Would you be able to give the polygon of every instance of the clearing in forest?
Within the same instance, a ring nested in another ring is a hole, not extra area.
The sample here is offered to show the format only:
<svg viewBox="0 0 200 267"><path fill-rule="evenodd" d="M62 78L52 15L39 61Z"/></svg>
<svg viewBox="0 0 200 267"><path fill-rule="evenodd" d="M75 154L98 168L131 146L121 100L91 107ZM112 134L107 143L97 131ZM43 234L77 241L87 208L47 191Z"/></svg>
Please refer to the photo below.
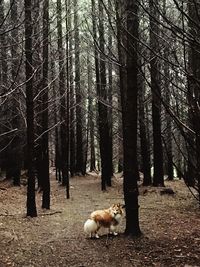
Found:
<svg viewBox="0 0 200 267"><path fill-rule="evenodd" d="M38 218L26 218L26 186L12 187L10 183L6 181L0 182L0 267L14 266L25 267L48 267L52 266L75 267L116 267L121 266L125 267L138 266L200 266L200 212L190 193L182 181L166 182L175 192L175 196L167 195L160 195L160 189L151 187L140 187L140 224L143 236L137 239L131 239L123 236L123 231L125 227L125 218L119 228L120 234L116 237L108 237L105 230L100 230L101 238L98 240L86 239L83 230L83 225L92 210L109 207L113 203L123 202L122 179L113 177L113 187L109 188L107 192L100 192L100 178L96 175L89 175L84 177L75 177L70 180L71 189L70 190L71 197L68 201L65 196L65 188L59 186L53 175L51 179L51 210L45 211L41 209L41 195L37 193Z"/></svg>

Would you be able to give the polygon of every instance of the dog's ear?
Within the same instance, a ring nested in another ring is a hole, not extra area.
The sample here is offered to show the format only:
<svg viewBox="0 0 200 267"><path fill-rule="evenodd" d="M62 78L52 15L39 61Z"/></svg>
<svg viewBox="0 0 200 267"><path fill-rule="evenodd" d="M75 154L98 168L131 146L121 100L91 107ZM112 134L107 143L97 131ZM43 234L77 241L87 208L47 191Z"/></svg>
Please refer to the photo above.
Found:
<svg viewBox="0 0 200 267"><path fill-rule="evenodd" d="M125 204L118 203L117 206L119 208L125 208Z"/></svg>

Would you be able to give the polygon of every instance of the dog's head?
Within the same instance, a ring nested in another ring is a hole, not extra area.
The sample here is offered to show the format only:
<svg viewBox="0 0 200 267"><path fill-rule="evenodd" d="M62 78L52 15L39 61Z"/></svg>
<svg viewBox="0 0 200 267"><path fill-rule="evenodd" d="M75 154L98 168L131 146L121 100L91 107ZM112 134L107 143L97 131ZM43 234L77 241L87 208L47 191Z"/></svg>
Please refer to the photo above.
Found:
<svg viewBox="0 0 200 267"><path fill-rule="evenodd" d="M110 208L110 213L111 213L113 218L121 217L123 214L123 205L119 203L117 204L113 204Z"/></svg>

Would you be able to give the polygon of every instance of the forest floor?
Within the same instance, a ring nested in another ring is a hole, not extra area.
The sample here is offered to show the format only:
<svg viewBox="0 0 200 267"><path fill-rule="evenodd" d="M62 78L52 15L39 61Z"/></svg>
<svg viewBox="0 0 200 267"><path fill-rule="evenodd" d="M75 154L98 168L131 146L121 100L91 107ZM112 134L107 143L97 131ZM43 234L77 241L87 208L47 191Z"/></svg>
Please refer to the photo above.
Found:
<svg viewBox="0 0 200 267"><path fill-rule="evenodd" d="M186 267L193 266L200 266L200 211L192 196L182 181L165 182L170 187L175 191L175 195L160 195L160 189L151 187L140 187L140 226L143 234L140 238L132 239L124 236L125 218L119 227L120 234L115 237L108 237L105 230L100 230L101 239L87 239L83 230L83 224L93 210L108 207L114 203L123 202L122 181L119 177L113 178L113 186L105 192L100 191L100 178L96 175L89 175L85 177L75 177L70 179L70 190L71 198L67 200L65 194L65 188L59 185L52 173L51 184L51 210L41 210L41 194L37 193L38 218L29 218L25 217L26 209L26 186L14 187L7 181L0 182L0 267L14 266L25 267L87 267L106 267L157 266L182 266Z"/></svg>

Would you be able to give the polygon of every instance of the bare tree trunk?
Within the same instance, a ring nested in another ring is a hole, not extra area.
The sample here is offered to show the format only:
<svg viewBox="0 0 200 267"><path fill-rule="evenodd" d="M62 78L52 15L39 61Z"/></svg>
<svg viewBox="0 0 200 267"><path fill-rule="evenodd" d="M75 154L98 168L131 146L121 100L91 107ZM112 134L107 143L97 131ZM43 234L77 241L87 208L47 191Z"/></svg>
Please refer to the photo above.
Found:
<svg viewBox="0 0 200 267"><path fill-rule="evenodd" d="M132 236L137 236L141 234L139 223L138 187L137 184L138 171L137 162L137 98L138 90L137 77L138 71L137 67L138 31L139 24L138 21L138 3L134 2L131 0L127 0L125 3L127 30L126 49L127 53L127 86L121 90L122 115L123 131L124 162L124 194L126 213L126 225L125 234Z"/></svg>
<svg viewBox="0 0 200 267"><path fill-rule="evenodd" d="M20 177L22 165L22 138L23 134L18 131L15 135L14 139L13 139L11 147L12 151L12 159L10 163L12 167L12 171L13 183L14 185L19 186L20 184ZM19 44L19 40L18 36L19 32L17 28L13 30L12 30L11 34L12 42L11 50L12 58L12 68L11 72L12 76L12 83L14 89L19 83L20 81L20 76L19 72L20 68L20 59ZM19 104L21 100L19 96L19 90L15 90L14 95L12 99L12 105L11 109L12 109L13 122L13 126L14 130L15 128L20 129L21 127L21 122L19 114ZM11 15L11 20L13 24L17 23L18 19L18 5L16 1L10 1Z"/></svg>
<svg viewBox="0 0 200 267"><path fill-rule="evenodd" d="M33 90L33 79L32 56L32 36L33 30L31 13L32 9L31 0L24 0L25 10L25 56L26 78L26 104L27 112L26 110L27 126L27 156L28 172L28 176L27 199L27 216L36 217L37 215L36 205L35 198L35 186L34 163L34 113Z"/></svg>
<svg viewBox="0 0 200 267"><path fill-rule="evenodd" d="M99 0L99 45L101 52L99 55L99 70L100 86L98 87L99 91L97 92L99 100L98 101L98 107L99 115L98 119L99 123L100 143L101 165L103 181L105 180L106 186L111 186L112 166L112 140L111 135L112 137L111 125L109 122L108 110L107 105L108 98L107 91L106 71L105 56L105 49L104 45L105 43L104 32L103 15L104 17L103 6L101 0Z"/></svg>
<svg viewBox="0 0 200 267"><path fill-rule="evenodd" d="M69 155L70 153L69 159L70 157L69 167L71 176L74 176L75 172L76 152L76 145L75 134L76 136L75 129L75 97L74 84L73 65L73 43L72 38L73 40L72 21L72 11L70 14L71 0L68 0L68 8L69 12L68 16L68 20L69 38L68 36L69 42L69 71L68 69L69 75L69 109L70 109L69 113L69 117L70 133L69 132L70 137L69 144L70 148Z"/></svg>
<svg viewBox="0 0 200 267"><path fill-rule="evenodd" d="M42 138L42 162L43 168L42 187L43 191L42 204L42 208L50 209L50 187L49 166L49 140L48 125L49 115L48 108L49 110L48 104L49 98L48 89L49 91L48 82L48 75L49 59L48 61L49 55L49 0L44 0L43 3L43 66L42 73L43 77L42 84L43 96L42 103L43 101L42 126L43 133Z"/></svg>
<svg viewBox="0 0 200 267"><path fill-rule="evenodd" d="M200 5L199 1L189 1L188 3L189 23L189 27L190 33L193 38L190 40L189 59L188 61L189 65L189 74L188 94L189 110L191 117L191 123L195 132L194 136L195 140L194 146L191 156L195 160L192 162L193 172L194 173L193 186L197 189L199 196L199 207L200 205L200 109L199 111L200 95L199 87L200 81L200 44L195 40L198 40L200 33L200 28L196 25L199 25L200 21L199 15L200 9ZM191 140L193 141L193 136Z"/></svg>
<svg viewBox="0 0 200 267"><path fill-rule="evenodd" d="M70 93L69 86L70 88L69 74L70 76L69 67L69 30L70 30L68 22L68 18L70 14L70 10L69 1L65 0L66 12L67 16L66 17L66 81L67 85L66 104L66 123L67 127L66 136L66 146L67 152L66 157L66 167L68 171L68 174L66 178L66 196L68 200L70 198L69 187L69 141L69 119L69 97Z"/></svg>
<svg viewBox="0 0 200 267"><path fill-rule="evenodd" d="M95 153L94 134L94 108L92 92L92 69L90 61L89 52L87 55L87 62L88 80L88 123L89 131L90 149L90 170L91 172L96 170L96 162ZM89 50L89 47L88 48Z"/></svg>
<svg viewBox="0 0 200 267"><path fill-rule="evenodd" d="M163 151L161 135L161 103L160 99L161 95L160 79L159 74L159 59L155 56L153 52L151 54L150 68L151 76L152 102L152 109L153 131L153 147L154 165L153 186L164 186L164 182L163 161ZM150 16L150 45L152 50L159 54L159 48L157 39L159 35L159 26L157 22L154 18L159 21L159 16L157 8L158 4L157 1L149 0L150 14L154 14L154 17Z"/></svg>
<svg viewBox="0 0 200 267"><path fill-rule="evenodd" d="M100 61L99 54L95 42L97 42L97 27L95 14L96 12L96 7L95 0L91 0L92 8L92 16L93 30L94 46L95 66L96 82L96 86L98 101L98 118L99 142L100 151L101 165L101 188L102 190L106 190L107 178L110 174L109 175L110 172L108 166L107 155L106 151L108 147L108 145L106 139L108 136L108 124L106 128L105 126L105 122L108 122L107 111L107 109L101 101L106 100L105 97L105 88L106 84L105 69L105 62L103 62L103 58L101 58L101 64ZM102 36L102 26L101 24L101 29L99 25L99 33L101 36L101 43L105 42ZM101 4L99 1L99 7L100 9L99 12L102 8Z"/></svg>
<svg viewBox="0 0 200 267"><path fill-rule="evenodd" d="M41 17L40 2L39 0L33 0L33 8L32 12L33 26L33 66L35 70L37 70L34 76L33 84L34 86L33 91L34 89L34 94L38 96L35 100L35 136L41 136L43 131L42 126L42 121L43 107L42 102L43 104L42 93L42 79L41 66L42 66L41 41L42 37L41 36L40 30L42 26L40 20L37 18ZM39 192L42 192L43 188L42 189L43 171L43 166L42 143L42 138L40 138L36 141L35 148L35 161L36 173L38 185Z"/></svg>
<svg viewBox="0 0 200 267"><path fill-rule="evenodd" d="M58 42L59 64L59 81L60 103L60 118L61 122L60 131L61 156L61 160L62 180L62 185L65 187L69 178L68 165L67 159L68 161L67 133L68 129L66 113L66 92L68 88L66 88L65 75L66 71L65 70L65 65L63 43L62 22L62 9L61 0L57 0L57 16L58 38Z"/></svg>
<svg viewBox="0 0 200 267"><path fill-rule="evenodd" d="M166 120L166 152L167 170L168 180L173 180L174 177L173 172L173 161L172 142L172 121L171 117L167 111L165 112ZM164 73L164 85L165 95L165 99L167 106L170 106L170 97L171 93L170 88L170 83L169 81L170 77L169 66L168 62L164 61L163 63ZM170 56L169 45L170 44L166 43L164 49L164 57L166 61L169 57ZM166 0L163 0L163 13L165 17L166 15Z"/></svg>
<svg viewBox="0 0 200 267"><path fill-rule="evenodd" d="M110 175L112 178L113 172L113 130L113 72L112 74L113 69L113 65L111 59L108 63L108 101L109 105L108 112L108 116L109 134L109 148L110 160L112 165L110 169L111 173ZM110 58L112 58L112 54L111 50L113 46L113 34L112 25L109 24L113 22L111 21L109 22L108 31L108 43L109 53ZM112 4L110 0L108 0L108 9L111 13L112 11ZM111 184L110 180L109 183Z"/></svg>
<svg viewBox="0 0 200 267"><path fill-rule="evenodd" d="M75 55L75 83L76 103L76 173L83 175L85 175L84 167L83 150L84 150L83 145L83 126L82 101L83 101L81 89L80 78L80 48L79 27L78 8L78 4L77 0L74 0L74 25L75 29L74 29Z"/></svg>
<svg viewBox="0 0 200 267"><path fill-rule="evenodd" d="M144 186L148 186L152 184L151 177L151 173L150 154L150 150L148 141L147 136L147 130L145 121L146 121L145 117L144 98L145 92L143 76L142 78L141 76L138 82L138 86L139 94L138 92L139 116L139 121L140 137L141 147L142 165L143 169L142 167L144 177L143 180L143 184Z"/></svg>
<svg viewBox="0 0 200 267"><path fill-rule="evenodd" d="M4 94L6 93L6 89L8 85L8 62L7 57L8 59L7 52L7 37L5 33L6 28L5 11L4 12L5 6L5 1L3 0L1 1L0 2L0 23L1 27L0 29L2 34L0 34L0 85L1 93ZM2 154L2 164L4 169L5 167L6 174L6 178L11 180L12 176L12 166L13 158L11 145L9 145L5 152L4 150ZM7 118L12 116L13 115L5 102L4 104L1 108L1 117L3 118L3 122L2 126L0 130L5 133L7 130L6 123L7 125ZM10 140L12 143L12 139L10 139L8 135L1 142L3 147L4 146L10 143Z"/></svg>

